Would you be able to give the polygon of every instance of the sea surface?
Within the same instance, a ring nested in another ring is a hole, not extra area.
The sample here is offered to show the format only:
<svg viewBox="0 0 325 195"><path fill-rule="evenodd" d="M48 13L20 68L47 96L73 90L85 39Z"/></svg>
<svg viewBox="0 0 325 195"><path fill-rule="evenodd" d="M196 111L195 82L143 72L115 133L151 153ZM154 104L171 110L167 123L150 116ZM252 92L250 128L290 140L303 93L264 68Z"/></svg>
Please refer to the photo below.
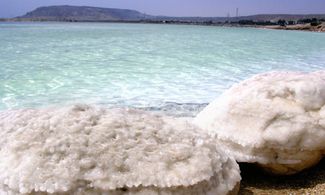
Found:
<svg viewBox="0 0 325 195"><path fill-rule="evenodd" d="M94 23L0 23L0 110L36 107L57 106L79 103L86 103L103 105L109 107L135 107L148 110L159 111L174 115L190 116L195 114L233 84L258 73L276 70L301 71L311 71L325 69L325 33L321 33L294 31L283 31L247 28L236 28L182 25L140 24Z"/></svg>

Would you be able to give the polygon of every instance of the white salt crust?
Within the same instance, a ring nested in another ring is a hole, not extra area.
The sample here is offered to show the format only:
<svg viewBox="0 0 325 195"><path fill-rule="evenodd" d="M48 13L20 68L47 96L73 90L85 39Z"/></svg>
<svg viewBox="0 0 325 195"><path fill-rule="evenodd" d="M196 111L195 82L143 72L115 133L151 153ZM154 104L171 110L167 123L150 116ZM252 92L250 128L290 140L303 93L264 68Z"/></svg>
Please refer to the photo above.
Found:
<svg viewBox="0 0 325 195"><path fill-rule="evenodd" d="M132 194L218 194L237 193L237 189L240 178L239 168L236 162L218 150L213 140L185 120L155 115L142 111L123 109L107 109L85 105L77 105L71 107L6 111L0 112L0 194Z"/></svg>
<svg viewBox="0 0 325 195"><path fill-rule="evenodd" d="M216 135L227 153L235 157L238 162L256 162L261 164L265 168L274 173L281 174L292 174L314 165L320 161L325 152L325 70L311 73L289 72L272 72L255 76L232 87L209 105L195 118L194 123L200 127L208 131L211 135Z"/></svg>

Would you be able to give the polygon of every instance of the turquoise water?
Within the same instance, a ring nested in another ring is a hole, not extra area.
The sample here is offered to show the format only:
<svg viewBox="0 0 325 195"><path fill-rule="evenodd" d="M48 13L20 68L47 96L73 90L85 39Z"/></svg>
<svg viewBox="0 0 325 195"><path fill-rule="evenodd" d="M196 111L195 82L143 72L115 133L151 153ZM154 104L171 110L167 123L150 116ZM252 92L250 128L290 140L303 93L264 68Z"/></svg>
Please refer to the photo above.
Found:
<svg viewBox="0 0 325 195"><path fill-rule="evenodd" d="M76 103L93 103L111 106L122 106L141 107L154 110L180 110L195 111L205 105L234 83L244 79L254 74L274 70L289 70L308 71L325 69L325 33L318 33L291 31L281 31L245 28L229 28L181 25L121 24L99 23L0 23L0 109L35 107Z"/></svg>

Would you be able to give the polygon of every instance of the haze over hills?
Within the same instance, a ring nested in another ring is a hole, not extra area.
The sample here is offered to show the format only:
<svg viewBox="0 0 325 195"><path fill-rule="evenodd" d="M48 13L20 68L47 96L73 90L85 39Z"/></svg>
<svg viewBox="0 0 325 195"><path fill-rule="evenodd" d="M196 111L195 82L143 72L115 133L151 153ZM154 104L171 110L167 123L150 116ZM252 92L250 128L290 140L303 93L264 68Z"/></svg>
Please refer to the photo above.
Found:
<svg viewBox="0 0 325 195"><path fill-rule="evenodd" d="M126 9L104 8L84 6L73 6L63 5L61 6L56 6L40 7L22 16L15 18L21 20L34 20L57 21L140 21L144 20L157 21L162 20L194 22L202 22L206 21L219 22L224 22L228 21L231 22L243 20L264 21L276 21L281 19L288 20L297 20L301 19L310 18L325 19L325 14L296 15L282 14L264 14L248 16L234 17L181 17L161 16L157 16L147 15L138 11Z"/></svg>

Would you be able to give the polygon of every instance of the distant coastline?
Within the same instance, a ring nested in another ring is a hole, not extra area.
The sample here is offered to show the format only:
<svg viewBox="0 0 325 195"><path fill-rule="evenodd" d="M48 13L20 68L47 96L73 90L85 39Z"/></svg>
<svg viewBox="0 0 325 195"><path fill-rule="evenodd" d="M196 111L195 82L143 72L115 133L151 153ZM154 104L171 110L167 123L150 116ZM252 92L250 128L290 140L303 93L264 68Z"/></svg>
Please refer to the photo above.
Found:
<svg viewBox="0 0 325 195"><path fill-rule="evenodd" d="M321 32L325 32L325 22L323 22L317 26L313 26L309 24L298 24L282 26L280 25L246 25L236 24L222 23L212 24L208 22L194 22L172 21L148 21L144 20L138 21L114 20L114 21L109 20L105 21L106 20L101 20L95 21L97 20L87 21L78 21L56 20L39 20L17 19L6 19L0 18L0 22L58 22L75 23L79 22L80 23L90 22L91 23L124 23L145 24L165 24L186 25L195 25L206 26L227 27L239 27L267 29L278 30L295 30L302 31Z"/></svg>
<svg viewBox="0 0 325 195"><path fill-rule="evenodd" d="M264 26L260 28L263 28L267 29L282 30L297 30L304 31L321 32L325 32L325 22L322 22L322 23L316 26L313 26L309 24L300 24L284 26L278 26L280 25L274 26Z"/></svg>
<svg viewBox="0 0 325 195"><path fill-rule="evenodd" d="M161 24L179 24L196 25L215 26L238 27L250 27L281 30L296 30L320 32L325 32L325 14L294 15L284 14L263 14L247 16L233 17L180 17L156 16L148 15L134 10L122 9L81 6L72 6L64 5L62 6L56 6L40 7L32 11L25 14L25 15L13 18L0 18L0 22L90 22L123 23L138 23Z"/></svg>

